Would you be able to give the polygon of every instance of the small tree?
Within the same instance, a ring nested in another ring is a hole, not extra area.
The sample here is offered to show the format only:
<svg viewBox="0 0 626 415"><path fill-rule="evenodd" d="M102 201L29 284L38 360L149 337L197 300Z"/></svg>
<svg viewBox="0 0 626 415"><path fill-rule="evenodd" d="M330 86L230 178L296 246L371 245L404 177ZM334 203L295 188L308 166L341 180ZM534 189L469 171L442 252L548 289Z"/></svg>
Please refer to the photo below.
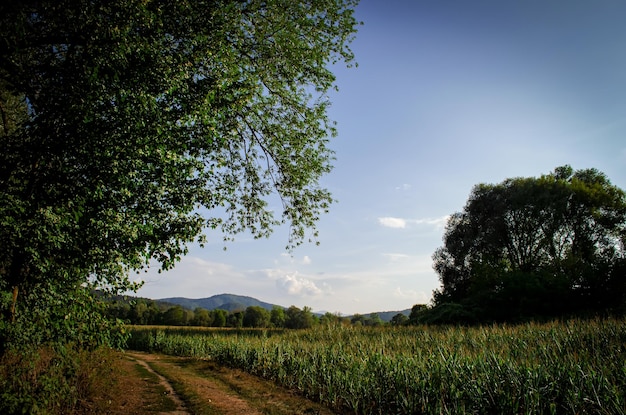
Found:
<svg viewBox="0 0 626 415"><path fill-rule="evenodd" d="M163 323L166 325L176 326L180 326L185 325L186 321L185 320L186 316L185 311L181 306L177 305L169 308L163 315Z"/></svg>
<svg viewBox="0 0 626 415"><path fill-rule="evenodd" d="M212 321L212 326L215 327L225 327L227 323L227 319L228 313L226 310L220 309L216 309L211 312L213 318Z"/></svg>
<svg viewBox="0 0 626 415"><path fill-rule="evenodd" d="M335 313L327 312L319 318L319 323L323 325L335 325L342 324L344 323L344 319L339 313Z"/></svg>
<svg viewBox="0 0 626 415"><path fill-rule="evenodd" d="M409 320L409 319L405 314L399 313L395 315L391 318L390 324L393 326L402 326L407 324Z"/></svg>
<svg viewBox="0 0 626 415"><path fill-rule="evenodd" d="M262 307L258 306L250 306L246 308L243 318L243 327L262 328L269 327L270 323L270 312Z"/></svg>
<svg viewBox="0 0 626 415"><path fill-rule="evenodd" d="M229 313L226 319L226 325L229 327L235 328L239 328L243 327L243 320L245 312L240 310L236 310Z"/></svg>
<svg viewBox="0 0 626 415"><path fill-rule="evenodd" d="M553 173L536 178L514 178L495 185L480 184L474 188L463 212L453 214L447 224L443 246L434 253L434 267L439 275L442 286L434 295L435 306L447 303L461 304L469 311L484 319L502 319L506 320L589 311L596 312L614 310L623 305L626 292L625 254L626 236L626 196L622 190L612 185L605 175L594 169L573 171L569 165L555 169Z"/></svg>
<svg viewBox="0 0 626 415"><path fill-rule="evenodd" d="M191 323L196 326L200 326L207 327L211 326L212 321L210 314L208 310L200 307L194 308L194 317Z"/></svg>
<svg viewBox="0 0 626 415"><path fill-rule="evenodd" d="M366 320L366 325L371 326L379 326L384 325L384 322L377 313L370 313L369 317Z"/></svg>
<svg viewBox="0 0 626 415"><path fill-rule="evenodd" d="M312 312L310 307L306 306L301 309L297 307L292 305L286 310L285 315L285 327L292 329L303 329L312 327L316 323L315 318Z"/></svg>
<svg viewBox="0 0 626 415"><path fill-rule="evenodd" d="M281 328L285 326L285 312L283 307L278 306L274 305L272 308L271 312L270 321L272 326L276 328Z"/></svg>

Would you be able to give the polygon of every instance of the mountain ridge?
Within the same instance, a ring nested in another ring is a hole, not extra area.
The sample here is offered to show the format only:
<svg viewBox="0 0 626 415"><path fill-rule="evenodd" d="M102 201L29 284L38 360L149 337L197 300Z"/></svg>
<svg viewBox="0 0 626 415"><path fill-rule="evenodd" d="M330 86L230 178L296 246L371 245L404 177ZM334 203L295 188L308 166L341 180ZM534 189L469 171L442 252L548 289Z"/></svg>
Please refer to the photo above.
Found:
<svg viewBox="0 0 626 415"><path fill-rule="evenodd" d="M243 310L250 306L259 306L270 311L275 305L270 303L264 302L252 297L232 294L219 294L209 297L194 299L183 297L173 297L158 299L154 300L171 303L193 310L198 307L208 309L206 310L223 309L230 312L234 311Z"/></svg>
<svg viewBox="0 0 626 415"><path fill-rule="evenodd" d="M157 299L153 301L163 302L178 305L192 310L199 307L209 310L219 309L223 309L229 312L238 311L242 311L251 306L258 306L271 311L274 306L285 309L289 307L268 303L249 296L244 296L226 293L224 294L219 294L208 297L193 299L185 297L172 297ZM389 322L396 314L400 313L409 316L411 309L394 311L383 311L360 314L367 317L372 314L376 314L384 321ZM313 312L322 316L325 312ZM355 315L343 315L341 316L349 318Z"/></svg>

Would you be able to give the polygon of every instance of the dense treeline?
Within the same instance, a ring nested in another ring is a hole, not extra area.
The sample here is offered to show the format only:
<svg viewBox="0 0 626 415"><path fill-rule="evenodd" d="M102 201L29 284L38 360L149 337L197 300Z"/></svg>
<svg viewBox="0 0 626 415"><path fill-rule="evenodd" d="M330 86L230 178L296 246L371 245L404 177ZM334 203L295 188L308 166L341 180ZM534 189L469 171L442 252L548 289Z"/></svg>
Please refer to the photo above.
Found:
<svg viewBox="0 0 626 415"><path fill-rule="evenodd" d="M357 326L379 326L387 324L376 312L366 315L357 314L347 317L327 312L322 315L315 314L306 306L301 309L293 305L287 308L276 306L269 310L259 306L249 306L245 309L230 311L222 309L209 310L199 307L192 310L184 307L142 298L129 301L118 299L108 304L107 312L109 316L133 325L157 325L180 326L216 327L245 328L278 328L299 329L308 328L321 324L337 323L350 324ZM402 325L408 322L409 318L399 312L391 321L390 325Z"/></svg>

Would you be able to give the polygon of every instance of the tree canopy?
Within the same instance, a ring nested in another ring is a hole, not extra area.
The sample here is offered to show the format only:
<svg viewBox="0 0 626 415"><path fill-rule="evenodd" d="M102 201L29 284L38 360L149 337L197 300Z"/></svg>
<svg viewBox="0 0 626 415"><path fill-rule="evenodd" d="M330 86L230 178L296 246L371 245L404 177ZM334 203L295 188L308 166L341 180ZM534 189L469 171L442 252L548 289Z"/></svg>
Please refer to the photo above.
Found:
<svg viewBox="0 0 626 415"><path fill-rule="evenodd" d="M586 312L599 312L623 310L626 297L626 197L624 191L613 185L604 174L595 169L575 170L567 165L539 178L516 178L508 179L499 184L480 184L475 186L463 211L453 214L448 221L444 237L444 245L433 254L434 266L443 287L435 293L435 305L460 304L466 306L462 312L467 320L470 309L478 319L505 320Z"/></svg>
<svg viewBox="0 0 626 415"><path fill-rule="evenodd" d="M116 290L131 287L127 274L157 261L163 269L171 268L187 251L187 243L206 240L202 231L208 227L221 230L227 239L247 229L256 237L267 236L276 225L286 222L291 228L288 247L316 237L315 223L332 201L329 191L319 186L319 178L330 171L334 155L327 142L337 131L328 116L328 92L335 87L330 65L341 61L350 65L354 57L349 47L357 25L352 13L357 0L315 1L195 1L135 0L89 1L79 0L23 1L9 0L0 5L0 110L2 117L0 171L0 291L13 291L13 305L20 291L27 297L46 285L77 288L88 282Z"/></svg>

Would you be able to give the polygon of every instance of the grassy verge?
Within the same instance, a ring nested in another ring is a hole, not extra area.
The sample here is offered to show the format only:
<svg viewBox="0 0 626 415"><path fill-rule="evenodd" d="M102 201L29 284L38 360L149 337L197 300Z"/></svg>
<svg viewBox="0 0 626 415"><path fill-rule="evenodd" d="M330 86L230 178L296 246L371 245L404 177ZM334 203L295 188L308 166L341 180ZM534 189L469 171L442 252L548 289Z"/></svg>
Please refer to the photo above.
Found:
<svg viewBox="0 0 626 415"><path fill-rule="evenodd" d="M88 412L96 412L105 409L111 397L106 393L113 390L116 357L110 349L100 349L93 351L80 351L68 346L58 349L44 347L34 350L17 351L13 350L7 351L0 359L0 413L7 414L65 414L83 411Z"/></svg>

